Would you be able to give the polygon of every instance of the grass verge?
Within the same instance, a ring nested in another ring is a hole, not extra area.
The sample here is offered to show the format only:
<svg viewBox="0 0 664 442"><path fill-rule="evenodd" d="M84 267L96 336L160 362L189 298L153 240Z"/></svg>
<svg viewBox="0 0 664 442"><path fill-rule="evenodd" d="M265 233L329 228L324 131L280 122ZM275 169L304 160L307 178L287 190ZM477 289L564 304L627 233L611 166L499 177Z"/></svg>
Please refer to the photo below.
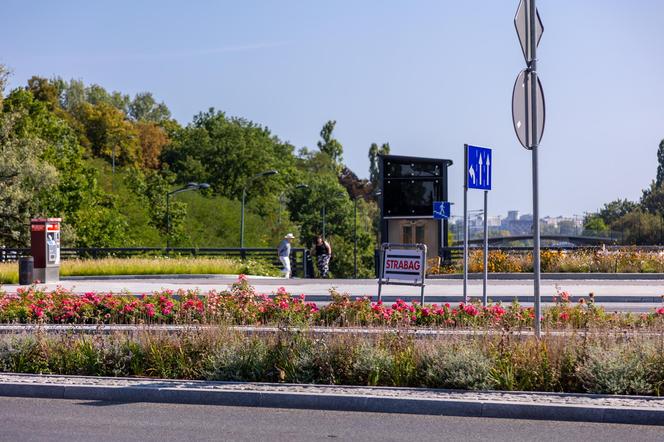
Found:
<svg viewBox="0 0 664 442"><path fill-rule="evenodd" d="M279 276L279 271L274 265L262 261L233 259L229 258L194 258L184 257L172 258L162 257L142 258L115 258L62 260L60 276L90 276L123 275L168 274L249 274L261 276ZM18 283L18 265L15 261L11 263L0 263L0 283L11 284Z"/></svg>

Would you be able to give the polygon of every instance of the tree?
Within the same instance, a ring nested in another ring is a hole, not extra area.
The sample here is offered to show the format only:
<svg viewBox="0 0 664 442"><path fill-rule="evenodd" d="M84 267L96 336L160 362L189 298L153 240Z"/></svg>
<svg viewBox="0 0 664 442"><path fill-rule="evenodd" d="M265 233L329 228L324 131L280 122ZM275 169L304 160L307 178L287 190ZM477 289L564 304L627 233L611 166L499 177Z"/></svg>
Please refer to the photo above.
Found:
<svg viewBox="0 0 664 442"><path fill-rule="evenodd" d="M635 210L638 206L637 204L626 199L618 199L604 205L604 207L599 211L598 215L603 219L605 224L611 227L614 222L626 214Z"/></svg>
<svg viewBox="0 0 664 442"><path fill-rule="evenodd" d="M390 155L390 147L389 143L383 143L381 147L378 147L377 143L372 143L370 147L368 156L369 158L369 169L370 181L374 187L372 188L377 188L379 184L379 163L378 159L379 155Z"/></svg>
<svg viewBox="0 0 664 442"><path fill-rule="evenodd" d="M137 122L135 126L138 132L139 140L141 148L142 167L156 170L160 168L160 157L163 149L170 141L164 129L151 122L142 122Z"/></svg>
<svg viewBox="0 0 664 442"><path fill-rule="evenodd" d="M11 118L11 123L5 131L5 140L10 140L13 144L29 146L31 154L22 156L19 166L12 163L10 153L2 154L2 162L16 171L21 171L21 178L30 176L24 170L53 170L47 177L35 178L35 185L25 193L31 199L20 208L28 216L59 216L63 218L63 228L74 232L79 247L92 246L119 245L124 243L124 219L117 210L114 199L104 194L98 184L96 170L85 163L83 159L84 149L78 142L76 134L59 114L59 109L50 110L47 102L37 100L28 89L16 88L3 101L3 119ZM19 197L11 197L19 202Z"/></svg>
<svg viewBox="0 0 664 442"><path fill-rule="evenodd" d="M322 140L317 143L319 150L329 156L335 164L339 164L342 162L343 148L340 142L333 137L332 134L336 124L336 120L329 120L324 125L320 133Z"/></svg>
<svg viewBox="0 0 664 442"><path fill-rule="evenodd" d="M597 232L604 232L608 231L608 227L600 216L596 214L589 215L584 221L584 231Z"/></svg>
<svg viewBox="0 0 664 442"><path fill-rule="evenodd" d="M172 143L164 150L161 161L177 174L179 183L185 183L189 181L208 182L216 193L234 199L239 199L248 179L261 172L275 168L280 173L267 179L254 180L248 190L248 200L257 195L271 194L275 199L279 192L287 186L299 182L300 173L296 169L292 145L282 142L267 129L245 119L228 117L223 113L211 109L207 112L198 114L190 125L174 134Z"/></svg>
<svg viewBox="0 0 664 442"><path fill-rule="evenodd" d="M643 190L642 197L640 203L641 209L650 213L664 215L664 183L658 186L657 186L656 182L652 182L650 188Z"/></svg>
<svg viewBox="0 0 664 442"><path fill-rule="evenodd" d="M660 142L657 154L658 161L658 165L656 178L656 182L655 184L658 188L664 185L664 139Z"/></svg>
<svg viewBox="0 0 664 442"><path fill-rule="evenodd" d="M613 229L622 232L623 237L622 242L627 244L644 245L660 244L664 239L664 221L660 216L644 212L639 209L629 212L614 222Z"/></svg>
<svg viewBox="0 0 664 442"><path fill-rule="evenodd" d="M53 110L57 107L59 107L59 92L55 85L45 78L34 76L27 81L28 89L32 94L35 99L46 103L49 110Z"/></svg>
<svg viewBox="0 0 664 442"><path fill-rule="evenodd" d="M85 128L87 138L90 142L93 154L110 160L114 157L117 164L128 165L138 165L141 161L141 151L138 132L130 122L125 119L125 115L113 105L103 101L96 105L84 102L79 111L81 120Z"/></svg>
<svg viewBox="0 0 664 442"><path fill-rule="evenodd" d="M0 180L0 240L2 244L11 247L26 247L29 243L29 228L30 218L39 215L47 215L40 210L43 206L43 198L51 192L57 183L58 174L54 167L40 160L40 156L46 151L46 143L35 137L18 137L14 129L19 115L12 112L2 112L0 116Z"/></svg>
<svg viewBox="0 0 664 442"><path fill-rule="evenodd" d="M144 92L136 94L136 95L129 105L129 116L135 121L154 122L159 123L170 119L171 114L169 108L162 102L158 104L150 92Z"/></svg>

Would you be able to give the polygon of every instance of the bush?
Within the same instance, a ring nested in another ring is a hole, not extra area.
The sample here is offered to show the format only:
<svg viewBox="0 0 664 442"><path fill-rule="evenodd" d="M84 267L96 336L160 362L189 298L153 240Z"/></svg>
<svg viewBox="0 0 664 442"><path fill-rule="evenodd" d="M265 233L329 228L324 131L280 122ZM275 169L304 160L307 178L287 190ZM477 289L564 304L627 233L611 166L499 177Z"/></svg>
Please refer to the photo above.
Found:
<svg viewBox="0 0 664 442"><path fill-rule="evenodd" d="M594 343L588 346L585 357L581 359L577 368L577 375L586 392L594 393L619 394L634 394L645 395L654 393L655 389L649 378L648 363L655 351L651 343L636 341L628 341L623 343Z"/></svg>
<svg viewBox="0 0 664 442"><path fill-rule="evenodd" d="M421 369L425 386L437 388L477 390L491 389L494 385L491 375L492 362L485 354L464 344L451 346L439 346L428 356L422 362Z"/></svg>

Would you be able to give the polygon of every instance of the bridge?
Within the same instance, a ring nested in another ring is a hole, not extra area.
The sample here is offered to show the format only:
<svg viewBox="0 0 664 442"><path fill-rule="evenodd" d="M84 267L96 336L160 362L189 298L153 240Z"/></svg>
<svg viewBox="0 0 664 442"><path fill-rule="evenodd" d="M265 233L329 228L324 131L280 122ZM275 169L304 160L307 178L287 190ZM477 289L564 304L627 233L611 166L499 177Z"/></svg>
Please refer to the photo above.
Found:
<svg viewBox="0 0 664 442"><path fill-rule="evenodd" d="M540 241L553 241L559 244L571 244L575 246L604 245L602 244L610 245L617 244L618 238L592 236L574 235L548 234L540 235ZM498 245L512 242L523 241L533 241L533 235L514 235L512 236L489 237L488 243L492 245ZM479 244L483 244L484 238L474 238L469 240L469 244L474 245ZM455 242L462 242L464 239L457 240L455 237Z"/></svg>

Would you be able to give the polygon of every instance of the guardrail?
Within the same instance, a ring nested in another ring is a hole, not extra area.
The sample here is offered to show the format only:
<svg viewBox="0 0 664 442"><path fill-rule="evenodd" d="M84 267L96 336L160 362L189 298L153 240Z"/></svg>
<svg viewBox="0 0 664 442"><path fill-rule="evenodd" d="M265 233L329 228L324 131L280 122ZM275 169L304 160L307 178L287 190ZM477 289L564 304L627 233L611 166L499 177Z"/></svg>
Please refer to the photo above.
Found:
<svg viewBox="0 0 664 442"><path fill-rule="evenodd" d="M93 259L109 257L117 257L124 258L142 256L179 256L224 257L267 261L277 266L281 266L277 256L276 248L169 248L147 247L128 247L126 248L61 248L61 259ZM303 248L291 248L292 275L306 278L313 276L310 262L309 251ZM0 248L0 262L13 262L24 256L29 256L32 251L28 248Z"/></svg>

